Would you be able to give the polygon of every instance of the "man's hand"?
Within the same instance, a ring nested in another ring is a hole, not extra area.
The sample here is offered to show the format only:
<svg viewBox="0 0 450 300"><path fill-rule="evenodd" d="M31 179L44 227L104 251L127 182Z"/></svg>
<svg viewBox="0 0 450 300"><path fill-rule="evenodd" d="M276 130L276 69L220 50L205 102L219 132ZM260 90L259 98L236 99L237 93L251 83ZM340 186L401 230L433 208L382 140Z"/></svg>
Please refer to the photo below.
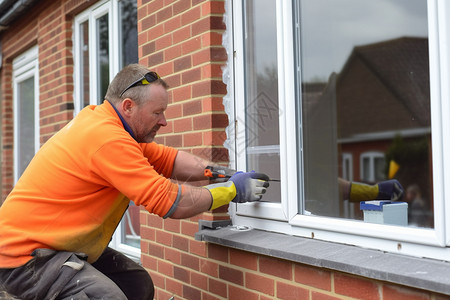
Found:
<svg viewBox="0 0 450 300"><path fill-rule="evenodd" d="M266 174L253 172L237 172L226 182L213 184L205 186L211 193L213 200L210 209L214 209L227 204L232 201L236 203L242 203L250 201L257 201L261 199L263 194L266 192L266 188L270 185L268 182L269 178Z"/></svg>
<svg viewBox="0 0 450 300"><path fill-rule="evenodd" d="M377 184L373 185L369 185L361 183L352 182L350 188L350 193L349 200L352 202L356 202L372 200L387 200L396 201L401 199L404 193L404 189L398 180L393 179L386 181L382 181Z"/></svg>
<svg viewBox="0 0 450 300"><path fill-rule="evenodd" d="M245 172L237 172L228 180L234 182L236 189L236 197L231 201L238 203L257 201L261 200L262 196L266 191L266 189L269 185L269 178L266 174L253 172L243 173Z"/></svg>
<svg viewBox="0 0 450 300"><path fill-rule="evenodd" d="M378 195L376 199L379 200L387 200L396 201L401 199L404 193L404 190L402 186L398 180L394 179L386 181L383 181L378 183L378 188L379 190Z"/></svg>

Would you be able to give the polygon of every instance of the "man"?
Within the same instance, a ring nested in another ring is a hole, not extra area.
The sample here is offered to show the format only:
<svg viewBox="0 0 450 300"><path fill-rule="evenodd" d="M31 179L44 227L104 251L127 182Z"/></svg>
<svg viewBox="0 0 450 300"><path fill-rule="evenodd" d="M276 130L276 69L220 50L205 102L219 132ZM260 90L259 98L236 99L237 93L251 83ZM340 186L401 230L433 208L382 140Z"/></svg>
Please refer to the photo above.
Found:
<svg viewBox="0 0 450 300"><path fill-rule="evenodd" d="M260 200L268 184L268 177L263 174L238 172L226 182L199 187L176 183L183 181L196 181L205 179L204 168L210 163L193 155L154 143L153 139L160 127L167 125L164 113L168 104L167 85L157 74L140 65L129 65L116 75L109 87L103 104L86 107L66 126L45 143L33 159L0 209L0 289L23 299L153 299L154 290L151 278L143 268L123 255L107 246L131 199L135 204L144 206L146 210L165 218L187 218L229 203Z"/></svg>

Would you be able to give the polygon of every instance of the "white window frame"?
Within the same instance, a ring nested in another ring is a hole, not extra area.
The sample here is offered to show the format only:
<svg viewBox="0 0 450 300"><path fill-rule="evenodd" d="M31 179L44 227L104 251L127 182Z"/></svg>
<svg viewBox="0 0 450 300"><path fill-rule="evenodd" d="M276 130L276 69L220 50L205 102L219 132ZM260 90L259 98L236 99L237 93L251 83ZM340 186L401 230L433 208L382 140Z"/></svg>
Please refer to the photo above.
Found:
<svg viewBox="0 0 450 300"><path fill-rule="evenodd" d="M277 1L278 62L279 70L279 108L285 113L280 116L281 204L265 203L231 204L229 211L234 224L243 225L266 230L369 248L401 254L445 260L450 260L450 230L450 205L445 205L445 199L450 197L450 141L450 89L448 83L450 79L450 52L448 48L450 44L450 2L443 0L428 0L428 12L430 71L431 115L433 170L433 189L435 225L434 229L373 224L343 219L314 216L303 214L303 187L297 182L303 182L302 161L298 162L299 167L298 171L291 166L297 165L297 152L302 150L301 142L291 138L297 136L294 127L288 124L295 124L295 103L290 99L295 99L295 69L292 25L293 21L293 3L289 1ZM245 111L244 96L245 89L243 43L242 0L234 0L227 4L227 10L231 11L232 18L228 18L227 28L235 36L225 41L224 45L232 48L228 64L233 72L233 81L228 88L228 92L235 97L234 117L237 127L228 133L235 133L226 144L236 145L231 164L240 169L245 166L245 155L237 155L245 152L245 148L240 148L245 130L245 119L241 114Z"/></svg>
<svg viewBox="0 0 450 300"><path fill-rule="evenodd" d="M80 26L84 21L89 21L89 66L90 70L89 97L89 104L94 105L102 103L103 99L98 98L105 96L98 93L98 76L97 68L98 62L96 57L97 49L96 20L108 13L108 19L109 59L109 77L111 81L120 70L120 52L120 47L114 47L120 43L119 35L114 33L120 32L119 25L119 0L109 0L107 1L101 1L78 15L74 18L74 116L79 113L83 105L81 95L81 56L82 54L78 42L81 38ZM119 251L135 259L140 259L141 253L140 248L133 247L122 242L122 221L118 226L113 236L110 246Z"/></svg>
<svg viewBox="0 0 450 300"><path fill-rule="evenodd" d="M21 82L34 76L34 85L35 89L34 94L34 153L36 153L40 147L40 137L39 114L39 75L38 52L38 47L36 46L28 50L13 60L13 92L14 128L14 159L13 163L14 175L14 183L16 183L20 176L19 171L19 130L20 122L18 99L18 86Z"/></svg>
<svg viewBox="0 0 450 300"><path fill-rule="evenodd" d="M347 180L349 181L353 181L353 155L350 153L343 153L342 156L342 167L343 165L342 174L342 178ZM345 162L348 162L348 169L347 167L347 163Z"/></svg>
<svg viewBox="0 0 450 300"><path fill-rule="evenodd" d="M374 182L376 181L375 176L375 159L378 158L383 158L385 157L383 153L381 152L373 151L369 151L371 152L365 152L360 155L360 178L365 182ZM364 159L369 159L369 178L364 178Z"/></svg>

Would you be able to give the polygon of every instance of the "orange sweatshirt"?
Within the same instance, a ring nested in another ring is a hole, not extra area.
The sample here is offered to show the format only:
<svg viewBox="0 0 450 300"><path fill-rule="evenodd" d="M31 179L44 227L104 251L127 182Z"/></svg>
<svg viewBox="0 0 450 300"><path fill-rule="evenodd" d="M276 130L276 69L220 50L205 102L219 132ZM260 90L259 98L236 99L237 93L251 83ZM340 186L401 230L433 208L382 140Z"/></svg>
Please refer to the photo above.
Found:
<svg viewBox="0 0 450 300"><path fill-rule="evenodd" d="M89 262L96 261L108 244L131 199L137 205L143 205L147 211L166 217L171 214L176 207L176 202L180 187L165 177L171 176L177 150L154 143L138 144L126 130L118 115L110 103L106 101L102 105L86 107L68 124L44 144L35 156L0 209L0 268L9 268L23 265L32 258L31 253L38 248L42 248L87 253Z"/></svg>

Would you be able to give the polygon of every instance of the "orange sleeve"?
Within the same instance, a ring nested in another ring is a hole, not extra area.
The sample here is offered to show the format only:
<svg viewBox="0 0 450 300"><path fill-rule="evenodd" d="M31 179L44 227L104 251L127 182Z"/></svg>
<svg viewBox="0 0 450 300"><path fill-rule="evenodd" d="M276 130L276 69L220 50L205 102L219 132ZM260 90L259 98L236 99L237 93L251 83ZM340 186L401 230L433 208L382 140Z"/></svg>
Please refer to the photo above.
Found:
<svg viewBox="0 0 450 300"><path fill-rule="evenodd" d="M91 159L91 169L95 176L101 178L117 189L137 205L143 205L149 212L164 217L173 207L179 192L179 186L158 173L171 173L176 152L170 151L167 152L156 144L146 148L144 157L141 147L133 141L129 139L123 139L107 143L100 148ZM155 168L155 164L158 167L158 172ZM170 166L163 166L166 164Z"/></svg>
<svg viewBox="0 0 450 300"><path fill-rule="evenodd" d="M159 174L161 174L167 178L170 178L172 174L173 168L178 151L176 149L152 142L153 143L144 143L140 144L145 157L147 158L149 162L155 169Z"/></svg>

